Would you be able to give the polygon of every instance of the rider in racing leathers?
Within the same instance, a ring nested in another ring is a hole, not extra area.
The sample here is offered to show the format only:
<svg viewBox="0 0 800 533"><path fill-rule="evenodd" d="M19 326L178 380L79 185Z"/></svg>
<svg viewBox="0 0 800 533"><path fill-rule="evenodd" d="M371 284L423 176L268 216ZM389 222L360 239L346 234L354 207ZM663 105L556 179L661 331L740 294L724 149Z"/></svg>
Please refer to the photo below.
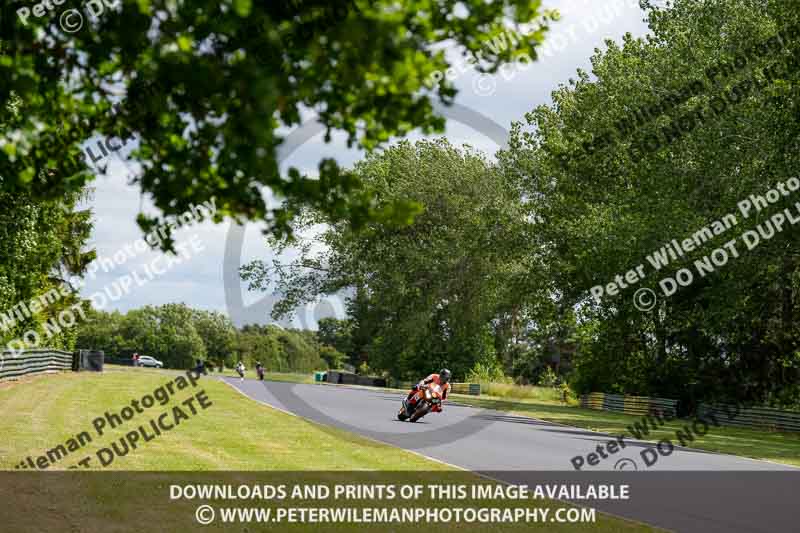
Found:
<svg viewBox="0 0 800 533"><path fill-rule="evenodd" d="M450 385L449 381L451 377L451 372L447 369L442 369L438 374L436 373L430 375L413 387L407 398L413 407L415 403L415 395L420 388L431 383L435 383L439 385L442 391L442 402L446 399L450 389Z"/></svg>

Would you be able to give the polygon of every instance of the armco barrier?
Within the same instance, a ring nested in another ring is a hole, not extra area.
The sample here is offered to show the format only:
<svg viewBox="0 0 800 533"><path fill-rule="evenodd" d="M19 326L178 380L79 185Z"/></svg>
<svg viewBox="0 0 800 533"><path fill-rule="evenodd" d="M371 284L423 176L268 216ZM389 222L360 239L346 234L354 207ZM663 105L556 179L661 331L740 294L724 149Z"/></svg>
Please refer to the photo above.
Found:
<svg viewBox="0 0 800 533"><path fill-rule="evenodd" d="M75 355L71 352L49 349L31 349L20 353L12 352L3 352L0 356L0 380L12 379L31 374L64 371L72 370Z"/></svg>
<svg viewBox="0 0 800 533"><path fill-rule="evenodd" d="M327 382L335 384L350 384L366 386L385 387L386 385L386 379L378 377L363 376L341 371L329 371L327 373Z"/></svg>
<svg viewBox="0 0 800 533"><path fill-rule="evenodd" d="M707 419L712 416L721 425L749 428L800 432L800 412L761 407L744 408L729 404L702 404L698 406L696 417ZM677 400L599 393L592 393L581 396L581 407L618 412L641 416L656 412L670 411L676 414Z"/></svg>
<svg viewBox="0 0 800 533"><path fill-rule="evenodd" d="M589 393L591 394L584 395L580 397L582 407L599 410L604 410L604 405L603 401L604 397L604 393Z"/></svg>
<svg viewBox="0 0 800 533"><path fill-rule="evenodd" d="M676 414L677 400L613 394L599 393L591 393L586 395L581 396L581 406L587 408L617 412L636 415L645 415L654 412L658 412L669 411Z"/></svg>
<svg viewBox="0 0 800 533"><path fill-rule="evenodd" d="M702 418L712 416L722 425L752 428L800 432L800 412L785 411L777 409L760 407L745 408L727 404L700 404L698 408L698 416Z"/></svg>

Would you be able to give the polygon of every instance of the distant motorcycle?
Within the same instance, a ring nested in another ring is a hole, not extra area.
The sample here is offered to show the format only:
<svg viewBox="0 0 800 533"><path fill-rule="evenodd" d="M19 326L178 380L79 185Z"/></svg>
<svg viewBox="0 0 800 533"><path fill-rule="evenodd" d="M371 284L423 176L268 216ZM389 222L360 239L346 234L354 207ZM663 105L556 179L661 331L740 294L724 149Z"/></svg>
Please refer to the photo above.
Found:
<svg viewBox="0 0 800 533"><path fill-rule="evenodd" d="M439 384L431 383L420 388L412 398L413 402L407 398L403 400L401 408L396 417L401 421L406 421L415 422L419 420L430 412L441 412L442 392Z"/></svg>

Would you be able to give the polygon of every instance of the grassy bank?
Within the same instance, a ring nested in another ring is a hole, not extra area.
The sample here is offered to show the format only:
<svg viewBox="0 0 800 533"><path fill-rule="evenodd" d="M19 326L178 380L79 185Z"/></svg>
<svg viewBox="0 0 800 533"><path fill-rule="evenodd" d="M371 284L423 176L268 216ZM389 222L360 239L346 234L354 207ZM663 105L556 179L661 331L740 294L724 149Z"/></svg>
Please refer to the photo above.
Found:
<svg viewBox="0 0 800 533"><path fill-rule="evenodd" d="M314 383L313 374L308 373L290 372L265 372L265 379L273 381L299 383ZM220 376L235 377L239 376L235 369L230 368L226 368L221 372L217 370L208 372L208 377ZM133 367L125 365L106 364L105 367L110 370L132 370ZM251 379L257 379L256 369L251 367L246 369L245 373L245 377ZM180 370L167 369L176 372Z"/></svg>
<svg viewBox="0 0 800 533"><path fill-rule="evenodd" d="M91 422L108 410L117 413L125 406L171 381L179 373L175 371L110 367L105 373L69 373L37 377L26 381L0 385L0 410L4 415L4 434L0 444L0 469L12 469L28 455L35 457L86 430L95 440L49 469L63 469L119 439L130 431L203 389L212 405L129 454L115 459L108 469L127 470L317 470L334 469L357 470L367 469L440 470L446 466L388 446L380 446L345 432L326 429L251 401L217 379L201 378L197 386L178 391L171 401L163 406L158 405L98 437Z"/></svg>
<svg viewBox="0 0 800 533"><path fill-rule="evenodd" d="M531 400L539 402L559 404L563 404L561 391L552 387L547 387L488 382L490 383L482 382L481 387L482 395L497 398L516 400ZM572 405L577 405L577 401L571 399L567 402Z"/></svg>
<svg viewBox="0 0 800 533"><path fill-rule="evenodd" d="M265 380L284 382L299 383L314 383L313 375L305 373L265 372ZM238 373L233 369L225 368L223 372L216 371L210 374L211 376L220 375L231 377L239 377ZM257 375L254 368L247 368L245 372L245 378L252 379L257 379Z"/></svg>

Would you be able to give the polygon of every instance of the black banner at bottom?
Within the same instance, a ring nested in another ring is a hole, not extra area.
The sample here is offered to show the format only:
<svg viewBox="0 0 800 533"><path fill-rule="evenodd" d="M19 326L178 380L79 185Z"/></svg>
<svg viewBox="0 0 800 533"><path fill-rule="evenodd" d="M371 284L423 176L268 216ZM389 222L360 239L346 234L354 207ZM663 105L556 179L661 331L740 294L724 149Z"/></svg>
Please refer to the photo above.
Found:
<svg viewBox="0 0 800 533"><path fill-rule="evenodd" d="M800 471L732 472L417 472L68 472L0 472L0 522L3 531L76 531L131 532L196 531L398 531L421 527L451 532L468 526L469 531L651 531L659 529L706 532L766 531L796 531Z"/></svg>

